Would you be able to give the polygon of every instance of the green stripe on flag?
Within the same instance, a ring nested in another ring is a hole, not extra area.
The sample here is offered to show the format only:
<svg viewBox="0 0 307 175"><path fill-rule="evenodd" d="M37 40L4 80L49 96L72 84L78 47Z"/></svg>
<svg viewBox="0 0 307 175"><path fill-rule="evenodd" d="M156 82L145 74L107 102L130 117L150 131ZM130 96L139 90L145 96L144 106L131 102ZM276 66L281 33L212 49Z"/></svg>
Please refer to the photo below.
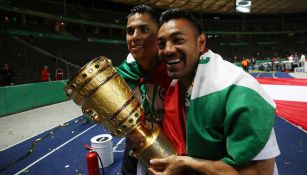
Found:
<svg viewBox="0 0 307 175"><path fill-rule="evenodd" d="M274 120L275 108L268 103L255 91L246 87L235 85L233 85L222 90L191 100L189 111L189 116L187 116L187 126L186 130L187 134L187 152L189 156L213 160L221 160L228 164L236 166L240 166L246 163L259 153L265 145L270 135Z"/></svg>
<svg viewBox="0 0 307 175"><path fill-rule="evenodd" d="M202 55L199 60L199 64L205 64L209 62L210 61L210 57L205 56L207 57L204 56L206 55Z"/></svg>

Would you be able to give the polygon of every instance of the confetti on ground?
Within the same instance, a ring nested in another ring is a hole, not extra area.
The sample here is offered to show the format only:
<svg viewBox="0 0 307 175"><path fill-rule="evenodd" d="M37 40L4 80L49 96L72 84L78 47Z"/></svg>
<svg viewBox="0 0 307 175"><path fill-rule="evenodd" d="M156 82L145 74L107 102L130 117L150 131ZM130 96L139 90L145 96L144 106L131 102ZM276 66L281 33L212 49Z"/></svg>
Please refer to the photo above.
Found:
<svg viewBox="0 0 307 175"><path fill-rule="evenodd" d="M26 169L22 172L25 173L29 173L29 171L30 170Z"/></svg>
<svg viewBox="0 0 307 175"><path fill-rule="evenodd" d="M292 163L288 162L284 162L285 165L290 165Z"/></svg>

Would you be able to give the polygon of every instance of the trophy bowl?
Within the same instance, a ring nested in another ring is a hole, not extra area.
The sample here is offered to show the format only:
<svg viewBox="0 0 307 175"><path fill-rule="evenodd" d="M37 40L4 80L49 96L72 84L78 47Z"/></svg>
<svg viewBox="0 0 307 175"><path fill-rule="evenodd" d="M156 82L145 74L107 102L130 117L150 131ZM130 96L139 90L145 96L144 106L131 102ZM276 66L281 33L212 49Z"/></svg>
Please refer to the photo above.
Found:
<svg viewBox="0 0 307 175"><path fill-rule="evenodd" d="M146 138L144 146L134 151L137 157L145 166L149 166L150 159L155 158L162 158L167 156L176 154L176 152L169 141L160 128L156 128L151 130L146 129L143 125L141 119L144 114L144 110L140 102L132 92L126 83L119 75L109 59L103 56L100 56L89 62L80 69L75 76L70 79L64 89L64 90L68 97L74 101L77 105L81 106L83 113L91 118L96 123L101 124L109 131L113 134L119 137L126 137L132 134L140 134Z"/></svg>

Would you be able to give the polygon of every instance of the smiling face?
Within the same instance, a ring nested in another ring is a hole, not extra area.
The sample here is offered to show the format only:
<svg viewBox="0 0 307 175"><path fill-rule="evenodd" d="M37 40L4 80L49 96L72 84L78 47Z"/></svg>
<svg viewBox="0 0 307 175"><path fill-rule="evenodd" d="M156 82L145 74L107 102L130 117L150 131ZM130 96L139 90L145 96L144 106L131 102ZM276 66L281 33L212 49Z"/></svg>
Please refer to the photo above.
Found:
<svg viewBox="0 0 307 175"><path fill-rule="evenodd" d="M126 33L126 37L128 48L128 49L136 61L143 61L147 59L152 59L157 56L158 49L157 45L157 41L158 25L148 13L144 12L145 13L136 13L133 15L128 17Z"/></svg>
<svg viewBox="0 0 307 175"><path fill-rule="evenodd" d="M203 34L199 35L193 25L186 19L181 18L179 19L172 19L162 24L159 31L158 38L159 56L166 65L167 69L168 76L173 79L179 79L185 83L191 83L193 80L197 66L200 53L204 52L205 46L205 37Z"/></svg>

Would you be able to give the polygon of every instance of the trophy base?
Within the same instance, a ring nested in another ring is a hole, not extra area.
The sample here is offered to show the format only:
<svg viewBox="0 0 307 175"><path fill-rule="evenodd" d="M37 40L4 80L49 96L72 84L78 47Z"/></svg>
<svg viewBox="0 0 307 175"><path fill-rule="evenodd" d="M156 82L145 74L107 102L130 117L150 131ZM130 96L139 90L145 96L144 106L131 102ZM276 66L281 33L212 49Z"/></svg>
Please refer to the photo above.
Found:
<svg viewBox="0 0 307 175"><path fill-rule="evenodd" d="M156 158L163 158L172 155L176 155L176 151L175 150L168 139L163 133L160 128L157 128L152 131L151 130L149 137L147 134L145 146L144 147L140 149L135 151L137 159L142 162L142 163L145 167L149 167L150 163L149 163L151 159ZM140 128L144 129L143 127Z"/></svg>

